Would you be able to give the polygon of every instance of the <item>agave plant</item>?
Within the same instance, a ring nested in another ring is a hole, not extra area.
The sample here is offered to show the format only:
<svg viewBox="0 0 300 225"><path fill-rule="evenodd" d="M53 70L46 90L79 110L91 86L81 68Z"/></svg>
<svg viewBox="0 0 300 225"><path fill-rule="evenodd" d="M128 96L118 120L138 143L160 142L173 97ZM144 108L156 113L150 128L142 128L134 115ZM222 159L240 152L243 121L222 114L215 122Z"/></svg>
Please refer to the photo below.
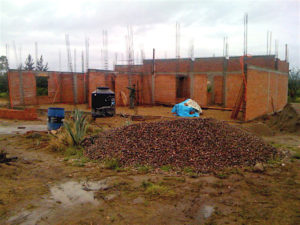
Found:
<svg viewBox="0 0 300 225"><path fill-rule="evenodd" d="M86 133L86 132L88 125L86 118L86 115L83 114L83 112L77 109L75 109L72 114L71 119L71 120L65 122L64 124L68 133L72 139L73 145L80 145Z"/></svg>

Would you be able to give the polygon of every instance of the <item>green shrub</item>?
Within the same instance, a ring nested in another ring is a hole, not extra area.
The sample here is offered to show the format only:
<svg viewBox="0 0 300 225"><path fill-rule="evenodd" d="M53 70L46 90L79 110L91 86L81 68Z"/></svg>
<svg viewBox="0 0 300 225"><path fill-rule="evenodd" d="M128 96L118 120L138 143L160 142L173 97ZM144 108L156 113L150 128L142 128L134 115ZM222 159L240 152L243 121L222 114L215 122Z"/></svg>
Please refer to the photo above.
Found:
<svg viewBox="0 0 300 225"><path fill-rule="evenodd" d="M48 88L41 88L37 87L37 96L47 96L48 94Z"/></svg>
<svg viewBox="0 0 300 225"><path fill-rule="evenodd" d="M68 133L70 136L72 140L73 145L77 146L80 145L85 136L87 130L88 124L86 120L86 115L83 114L83 112L77 109L75 109L72 114L71 120L65 122L64 124Z"/></svg>
<svg viewBox="0 0 300 225"><path fill-rule="evenodd" d="M0 98L8 98L8 93L7 92L4 92L0 93Z"/></svg>

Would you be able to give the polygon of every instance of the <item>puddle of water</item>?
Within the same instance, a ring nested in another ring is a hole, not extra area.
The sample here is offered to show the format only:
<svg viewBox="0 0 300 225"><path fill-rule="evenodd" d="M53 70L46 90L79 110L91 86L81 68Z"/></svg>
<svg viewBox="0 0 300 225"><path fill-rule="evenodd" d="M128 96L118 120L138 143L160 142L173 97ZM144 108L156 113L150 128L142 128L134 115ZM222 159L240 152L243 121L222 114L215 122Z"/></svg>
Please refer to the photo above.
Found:
<svg viewBox="0 0 300 225"><path fill-rule="evenodd" d="M206 219L210 217L214 211L214 206L205 204L201 206L197 213L196 220L200 222L202 222Z"/></svg>
<svg viewBox="0 0 300 225"><path fill-rule="evenodd" d="M50 189L51 195L51 199L52 197L53 201L57 202L64 206L70 206L76 204L90 203L97 204L98 200L94 199L94 191L107 188L108 186L105 181L93 182L88 182L86 183L82 182L70 181L59 185L55 186Z"/></svg>
<svg viewBox="0 0 300 225"><path fill-rule="evenodd" d="M211 216L214 210L214 207L209 205L205 205L201 208L203 209L200 209L201 213L205 219Z"/></svg>
<svg viewBox="0 0 300 225"><path fill-rule="evenodd" d="M44 196L41 198L44 199L36 203L37 207L31 211L23 209L21 212L12 217L8 219L9 224L21 224L19 225L40 224L44 219L42 218L47 218L51 216L55 216L55 211L60 212L63 210L67 210L77 206L81 206L87 204L83 207L89 207L98 206L102 202L94 198L95 191L102 190L109 188L108 179L98 181L90 182L82 182L70 181L56 185L50 188L50 195Z"/></svg>
<svg viewBox="0 0 300 225"><path fill-rule="evenodd" d="M16 134L18 133L23 134L29 131L47 131L47 125L19 125L17 126L0 126L0 134Z"/></svg>

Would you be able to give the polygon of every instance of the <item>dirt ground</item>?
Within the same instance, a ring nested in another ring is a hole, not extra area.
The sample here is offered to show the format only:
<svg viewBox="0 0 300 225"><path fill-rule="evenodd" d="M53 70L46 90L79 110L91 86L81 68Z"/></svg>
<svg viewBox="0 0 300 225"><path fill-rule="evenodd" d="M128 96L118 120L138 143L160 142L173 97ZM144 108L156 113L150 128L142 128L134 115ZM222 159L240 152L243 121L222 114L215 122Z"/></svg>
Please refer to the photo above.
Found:
<svg viewBox="0 0 300 225"><path fill-rule="evenodd" d="M171 113L172 107L162 106L139 106L134 110L127 107L122 107L118 106L116 109L116 113L119 114L137 115L135 114L146 116L158 116L169 117L173 117L175 116ZM214 110L208 109L210 110L203 110L203 114L201 116L207 118L205 117L210 117L226 121L234 121L230 118L231 114L231 111ZM75 107L75 106L73 105L67 104L56 104L52 105L46 105L30 106L39 109L47 109L50 107L61 107L65 109L65 111L72 111ZM92 110L85 104L78 104L80 105L76 105L76 108L77 108L83 111L89 112Z"/></svg>
<svg viewBox="0 0 300 225"><path fill-rule="evenodd" d="M300 136L294 134L280 133L269 128L264 124L259 122L254 122L243 124L233 124L261 137L275 147L286 150L286 157L281 160L272 160L265 164L263 172L257 172L252 168L231 168L211 174L195 174L188 171L174 171L167 167L154 170L144 166L129 168L108 169L103 162L91 161L84 157L64 152L53 152L47 148L48 144L54 138L45 132L39 132L28 135L24 134L0 134L0 149L4 150L12 157L18 157L17 162L11 162L10 165L0 164L0 224L155 224L299 224L300 219L300 161L294 155L300 152ZM97 119L93 126L108 129L139 122L133 121L128 117L115 116L115 117ZM39 121L0 121L0 127L42 125L46 123L46 115L42 114ZM151 107L151 115L163 114L167 117L154 120L171 119L170 108L166 107ZM225 120L229 119L230 112L211 110L204 112L204 116L218 115ZM149 115L149 107L142 107L137 110L140 115ZM118 108L118 113L135 114L126 108Z"/></svg>

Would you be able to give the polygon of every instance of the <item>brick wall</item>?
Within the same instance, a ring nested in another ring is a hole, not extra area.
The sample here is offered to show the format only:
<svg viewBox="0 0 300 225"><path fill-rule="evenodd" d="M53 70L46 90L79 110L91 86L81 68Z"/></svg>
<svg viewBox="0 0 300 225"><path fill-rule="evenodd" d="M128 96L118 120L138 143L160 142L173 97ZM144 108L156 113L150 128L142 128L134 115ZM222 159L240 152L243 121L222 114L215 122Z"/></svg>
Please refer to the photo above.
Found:
<svg viewBox="0 0 300 225"><path fill-rule="evenodd" d="M20 82L19 75L18 71L9 71L8 75L9 91L9 92L11 103L14 107L14 105L18 105L22 104L21 99L20 86Z"/></svg>
<svg viewBox="0 0 300 225"><path fill-rule="evenodd" d="M194 62L194 71L197 72L219 72L223 71L224 58L222 57L216 57L214 58L196 58Z"/></svg>
<svg viewBox="0 0 300 225"><path fill-rule="evenodd" d="M214 76L213 81L214 79L213 85L214 83L214 104L223 104L223 76Z"/></svg>
<svg viewBox="0 0 300 225"><path fill-rule="evenodd" d="M173 75L156 75L155 78L155 101L156 103L167 104L176 104L176 77Z"/></svg>
<svg viewBox="0 0 300 225"><path fill-rule="evenodd" d="M106 86L105 79L105 73L100 71L93 70L89 70L88 75L88 103L90 108L91 106L91 96L92 92L96 90L96 88L102 86Z"/></svg>
<svg viewBox="0 0 300 225"><path fill-rule="evenodd" d="M127 88L129 84L128 79L128 75L123 73L123 74L121 73L117 75L115 81L115 89L116 105L121 106L125 106L129 104L129 91ZM124 96L125 94L125 98Z"/></svg>
<svg viewBox="0 0 300 225"><path fill-rule="evenodd" d="M151 74L149 75L142 75L141 78L141 84L142 88L141 93L142 98L141 99L141 104L144 105L148 105L152 104L152 90L151 86L152 82L152 76Z"/></svg>
<svg viewBox="0 0 300 225"><path fill-rule="evenodd" d="M277 111L282 109L286 105L287 101L287 86L288 78L287 74L273 70L262 69L254 66L249 66L247 74L247 92L246 115L246 120L250 120L258 117L268 113L272 113L273 111Z"/></svg>
<svg viewBox="0 0 300 225"><path fill-rule="evenodd" d="M183 95L187 98L190 96L202 106L207 106L208 102L207 84L208 76L213 82L213 104L219 104L229 108L234 107L241 85L242 81L240 57L231 57L227 60L223 57L217 57L213 58L197 58L193 61L190 59L162 59L155 60L155 103L174 104L182 99L176 98L176 75L182 75L187 76L184 86ZM263 113L268 112L275 106L276 110L280 109L285 105L287 96L287 76L277 71L288 72L289 64L283 61L275 60L275 56L254 56L247 59L250 68L250 74L254 74L249 79L250 84L248 90L250 89L248 111L248 118L252 118ZM35 72L29 71L21 71L11 70L9 73L9 87L11 100L14 106L21 105L23 100L24 105L58 103L74 103L73 82L73 75L70 73L46 72L48 76L48 96L36 96L36 89ZM128 66L116 65L115 71L93 70L89 70L86 75L87 99L90 107L91 103L91 93L99 86L107 86L116 93L116 105L124 105L122 92L125 96L127 106L129 102L129 91L127 88L129 85ZM152 60L144 60L144 65L135 65L131 67L131 74L132 84L136 84L137 92L137 103L146 105L152 103ZM75 75L77 78L77 102L80 104L85 102L84 83L84 75L79 73ZM266 104L264 92L257 92L258 88L266 85L266 77L268 77L267 83L270 87L268 93L267 102ZM250 101L257 99L259 105L265 103L266 107L256 110L255 104ZM20 87L20 80L23 80L23 91ZM255 65L262 68L254 69L250 65ZM193 76L193 82L191 87L191 80ZM268 70L268 73L262 73ZM22 99L22 92L24 96ZM257 80L253 79L254 76Z"/></svg>
<svg viewBox="0 0 300 225"><path fill-rule="evenodd" d="M140 74L127 75L129 74L127 73L119 73L115 78L115 87L116 105L119 106L125 106L129 105L129 100L130 102L129 96L130 90L126 87L129 87L129 76L131 76L131 86L135 85L136 91L136 104L141 104L141 103L144 99L142 95L145 91L141 89L143 89L143 84L142 79Z"/></svg>
<svg viewBox="0 0 300 225"><path fill-rule="evenodd" d="M180 59L179 61L176 59L158 59L156 60L155 61L155 70L157 73L170 72L174 73L175 72L179 72L186 73L190 71L191 71L191 62L193 62L189 59ZM146 73L151 73L152 69L152 60L144 60L144 68L143 72Z"/></svg>
<svg viewBox="0 0 300 225"><path fill-rule="evenodd" d="M139 73L143 72L144 68L144 66L142 65L131 65L130 67L127 65L115 65L114 71L115 70L117 72L126 72L130 71L135 73Z"/></svg>
<svg viewBox="0 0 300 225"><path fill-rule="evenodd" d="M0 118L9 119L26 120L36 120L37 118L37 116L36 109L34 109L30 108L30 109L21 110L5 109L0 109Z"/></svg>
<svg viewBox="0 0 300 225"><path fill-rule="evenodd" d="M202 74L196 74L194 75L193 90L193 100L195 100L201 107L203 106L207 106L207 76Z"/></svg>
<svg viewBox="0 0 300 225"><path fill-rule="evenodd" d="M225 95L225 107L229 108L233 108L234 107L240 90L242 82L242 74L240 73L230 73L230 72L226 74L226 78Z"/></svg>
<svg viewBox="0 0 300 225"><path fill-rule="evenodd" d="M73 79L72 74L63 73L59 75L61 78L61 102L63 103L67 103L71 104L74 103L73 86Z"/></svg>
<svg viewBox="0 0 300 225"><path fill-rule="evenodd" d="M46 104L57 103L74 103L73 84L73 74L64 72L63 73L57 72L47 72L25 71L10 70L8 73L9 85L9 91L12 103L13 106L24 105ZM36 80L36 76L48 76L48 96L37 96ZM84 103L83 74L79 73L74 76L77 76L77 95L78 103ZM23 92L20 84L22 80L23 86Z"/></svg>

